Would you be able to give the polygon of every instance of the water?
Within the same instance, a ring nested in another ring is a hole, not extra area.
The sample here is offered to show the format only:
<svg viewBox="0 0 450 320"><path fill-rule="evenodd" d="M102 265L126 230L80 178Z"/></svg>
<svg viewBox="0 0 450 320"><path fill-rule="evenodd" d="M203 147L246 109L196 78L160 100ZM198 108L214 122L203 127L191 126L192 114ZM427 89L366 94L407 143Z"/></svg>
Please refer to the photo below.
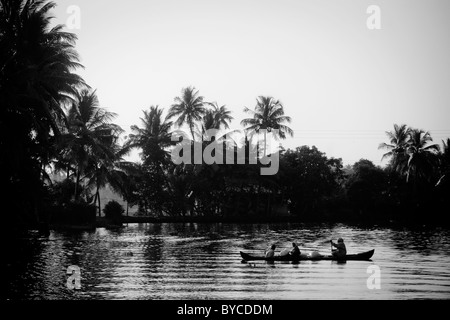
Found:
<svg viewBox="0 0 450 320"><path fill-rule="evenodd" d="M91 232L52 232L49 238L39 238L31 232L29 237L11 241L7 249L6 276L6 299L150 299L155 300L242 299L285 300L315 299L450 299L450 231L442 228L395 229L376 227L366 228L344 225L290 224L130 224L121 230L98 229ZM267 263L263 261L242 264L239 250L260 255L269 244L276 243L279 249L290 247L292 241L303 243L302 252L306 253L314 249L329 255L330 245L323 241L344 237L348 253L356 253L376 249L371 261L350 261L343 263L328 261L303 261L299 263L283 262ZM66 287L67 278L66 271L69 265L78 265L81 271L81 290L71 290ZM379 289L368 289L368 266L379 266L381 274Z"/></svg>

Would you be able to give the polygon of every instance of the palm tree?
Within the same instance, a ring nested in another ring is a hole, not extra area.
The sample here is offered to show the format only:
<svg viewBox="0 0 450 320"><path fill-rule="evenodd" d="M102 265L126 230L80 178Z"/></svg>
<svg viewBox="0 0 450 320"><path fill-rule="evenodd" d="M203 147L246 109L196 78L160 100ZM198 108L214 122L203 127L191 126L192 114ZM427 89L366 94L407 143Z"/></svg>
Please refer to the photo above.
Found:
<svg viewBox="0 0 450 320"><path fill-rule="evenodd" d="M144 117L140 118L143 125L143 128L133 125L131 129L133 133L129 135L129 139L126 144L126 147L130 149L137 148L142 149L141 157L145 165L153 163L164 164L169 156L169 154L166 148L174 144L171 140L171 134L170 129L173 123L162 118L163 109L159 109L159 106L151 106L149 111L144 111Z"/></svg>
<svg viewBox="0 0 450 320"><path fill-rule="evenodd" d="M379 149L385 149L389 151L382 155L382 160L385 158L391 158L390 162L394 170L402 174L404 174L407 170L407 165L408 157L406 153L407 149L407 144L410 137L410 129L404 124L400 125L394 124L394 131L387 131L386 133L389 139L389 144L385 143L381 143L379 146Z"/></svg>
<svg viewBox="0 0 450 320"><path fill-rule="evenodd" d="M1 29L0 38L1 50L1 93L8 111L16 110L28 121L37 134L45 137L49 131L59 133L56 119L65 117L61 105L76 94L76 89L85 86L84 81L71 71L77 68L82 68L78 55L74 49L76 35L62 31L63 26L59 25L49 30L50 18L48 12L56 6L53 2L37 1L13 1L3 0L0 5Z"/></svg>
<svg viewBox="0 0 450 320"><path fill-rule="evenodd" d="M64 119L64 112L61 105L72 97L77 89L86 86L82 78L74 73L75 69L81 67L78 56L74 48L76 35L62 31L62 26L50 27L51 19L49 11L55 7L55 3L46 1L0 0L0 106L0 149L4 151L0 157L0 166L8 169L4 181L8 190L20 190L20 201L11 201L22 204L23 195L36 199L33 205L36 209L36 201L43 198L38 195L42 185L42 169L51 157L48 153L54 137L59 135L57 122ZM18 196L16 191L11 191L10 198ZM9 187L11 183L15 184L13 188Z"/></svg>
<svg viewBox="0 0 450 320"><path fill-rule="evenodd" d="M170 119L174 117L178 117L174 124L181 126L187 124L190 130L194 142L195 141L194 130L195 122L201 120L206 111L204 107L203 97L199 95L199 90L195 91L195 87L188 87L183 89L181 97L175 97L175 104L172 105L168 112L167 119Z"/></svg>
<svg viewBox="0 0 450 320"><path fill-rule="evenodd" d="M424 130L416 129L411 129L409 132L409 140L408 140L406 152L409 157L408 161L407 182L409 181L411 176L413 176L415 180L420 179L424 179L429 180L437 163L437 154L440 148L438 144L433 144L429 145L433 140L429 132L425 132Z"/></svg>
<svg viewBox="0 0 450 320"><path fill-rule="evenodd" d="M262 130L264 130L264 141L265 145L264 150L264 157L266 154L266 132L273 132L275 138L285 139L287 134L293 137L293 130L284 124L285 122L290 123L292 118L284 115L284 107L280 101L268 96L259 96L257 99L257 103L254 110L250 110L246 106L243 111L249 113L254 117L242 120L240 125L247 126L246 132L254 132L258 133ZM272 130L279 130L275 132Z"/></svg>
<svg viewBox="0 0 450 320"><path fill-rule="evenodd" d="M72 104L68 114L68 133L64 134L61 142L65 147L64 158L73 159L76 172L76 181L75 200L78 200L78 189L80 182L84 179L83 175L89 173L84 171L89 167L93 167L92 163L101 167L101 163L109 164L115 161L116 155L114 145L119 136L123 131L118 125L111 123L116 114L107 111L99 106L98 98L95 91L84 89L77 94L77 100Z"/></svg>
<svg viewBox="0 0 450 320"><path fill-rule="evenodd" d="M226 129L229 129L229 124L233 119L234 118L230 115L231 111L227 110L226 106L224 105L220 107L218 106L217 102L213 102L215 103L206 103L209 105L214 109L210 110L207 110L207 115L213 120L211 128L219 130L222 126Z"/></svg>
<svg viewBox="0 0 450 320"><path fill-rule="evenodd" d="M202 122L202 133L204 134L207 130L214 129L218 130L219 128L219 126L216 121L213 110L211 110L207 109L203 117Z"/></svg>
<svg viewBox="0 0 450 320"><path fill-rule="evenodd" d="M207 109L203 117L201 127L201 131L198 135L205 140L211 140L211 137L207 137L208 130L219 130L223 127L228 130L229 124L234 118L230 115L231 111L227 110L226 105L219 107L216 101L213 103L206 103L212 107L212 109ZM216 140L220 139L217 136ZM225 135L220 138L222 139Z"/></svg>
<svg viewBox="0 0 450 320"><path fill-rule="evenodd" d="M136 164L132 162L126 161L122 158L128 153L128 148L123 148L117 143L118 137L112 141L110 148L113 150L114 157L95 158L91 157L88 165L86 169L88 181L87 186L89 188L95 188L95 195L93 203L98 203L98 213L100 218L101 214L100 188L104 187L107 183L113 190L123 196L127 194L126 188L129 182L129 176L137 174L138 168Z"/></svg>
<svg viewBox="0 0 450 320"><path fill-rule="evenodd" d="M170 155L167 149L176 143L171 140L172 133L171 132L172 122L162 116L163 110L156 106L151 106L149 110L144 111L144 116L141 120L143 126L139 127L135 125L131 127L132 133L130 135L125 147L131 150L137 148L142 150L140 156L143 162L142 173L140 176L139 191L141 202L144 206L144 210L150 209L153 213L162 214L165 212L165 205L173 200L168 198L167 191L169 183L168 171L171 165Z"/></svg>

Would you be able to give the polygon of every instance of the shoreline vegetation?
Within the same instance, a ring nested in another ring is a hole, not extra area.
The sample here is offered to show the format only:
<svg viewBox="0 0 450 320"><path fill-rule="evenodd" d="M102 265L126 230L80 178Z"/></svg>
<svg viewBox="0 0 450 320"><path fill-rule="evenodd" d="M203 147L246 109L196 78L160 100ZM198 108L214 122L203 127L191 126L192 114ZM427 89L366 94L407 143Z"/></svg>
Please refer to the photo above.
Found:
<svg viewBox="0 0 450 320"><path fill-rule="evenodd" d="M405 220L387 220L383 219L379 220L375 219L371 221L367 221L356 219L343 220L339 219L334 220L330 219L324 220L306 220L301 217L295 216L263 217L258 216L246 217L234 216L236 217L168 217L164 218L144 217L124 217L123 225L130 223L207 223L205 224L213 223L234 224L232 223L245 224L261 224L294 223L329 223L333 224L340 223L374 225L389 225L396 226L400 225L405 226L444 226L441 221L430 222ZM98 224L98 227L109 227L102 224Z"/></svg>
<svg viewBox="0 0 450 320"><path fill-rule="evenodd" d="M442 142L442 147L434 143L429 131L396 124L386 134L387 142L381 142L380 148L386 151L383 157L390 161L386 167L375 166L371 161L363 159L344 167L342 159L328 157L314 146L303 146L286 150L281 145L274 151L267 148L269 139L284 139L295 134L289 126L292 120L284 111L284 104L273 96L257 96L254 108L242 107L248 117L239 121L246 138L239 143L229 138L227 133L234 118L226 105L205 99L193 85L183 88L172 105L167 107L149 106L128 134L114 122L116 115L101 106L96 92L75 72L82 67L75 46L77 38L61 26L50 28L51 12L56 4L46 1L5 0L0 3L0 155L2 201L7 228L11 232L36 227L45 235L52 228L74 228L119 227L125 222L308 222L335 222L354 221L366 223L386 222L448 225L450 201L450 137ZM104 204L103 217L100 190L107 185L122 197L127 205L126 209L115 201ZM187 128L184 134L190 141L177 156L186 162L174 163L171 153L182 143L171 138L183 128ZM267 158L278 161L276 174L260 175L261 169L268 169ZM196 149L218 161L212 164L195 158ZM125 161L125 157L133 150L140 151L140 162ZM139 207L137 217L127 217L128 205ZM211 132L222 132L222 136L210 136ZM227 164L229 154L235 164ZM63 178L57 180L51 178L56 174ZM257 137L257 144L247 137Z"/></svg>
<svg viewBox="0 0 450 320"><path fill-rule="evenodd" d="M422 228L435 227L439 227L446 228L450 227L447 221L420 221L408 219L400 220L387 220L383 219L363 220L354 219L344 220L333 220L329 219L325 221L321 220L317 221L304 220L303 218L295 216L267 217L254 216L250 217L243 217L239 216L231 217L200 217L167 217L163 218L149 217L123 217L123 220L118 224L103 218L99 218L93 223L84 225L76 224L54 224L50 225L48 230L59 231L94 231L98 228L103 228L111 230L115 230L124 228L129 224L166 224L164 223L183 224L280 224L303 223L308 224L313 223L338 224L345 223L343 224L356 225L370 227L391 227L395 228L402 227L418 227ZM37 230L42 236L42 230L32 229L30 230Z"/></svg>

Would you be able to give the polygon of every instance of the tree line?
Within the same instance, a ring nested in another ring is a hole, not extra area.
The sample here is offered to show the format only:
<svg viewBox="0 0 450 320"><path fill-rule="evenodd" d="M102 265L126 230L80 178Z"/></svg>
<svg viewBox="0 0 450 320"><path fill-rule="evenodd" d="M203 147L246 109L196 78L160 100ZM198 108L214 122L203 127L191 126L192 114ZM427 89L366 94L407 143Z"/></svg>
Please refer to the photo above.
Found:
<svg viewBox="0 0 450 320"><path fill-rule="evenodd" d="M204 149L212 142L202 140L210 129L228 130L233 117L226 105L206 101L194 87L183 88L167 111L157 105L144 110L139 124L131 127L131 132L122 143L124 130L113 121L117 115L101 107L96 92L75 72L82 67L75 49L76 35L63 31L63 26L50 27L50 12L55 6L54 2L1 0L0 8L0 132L2 204L6 221L19 225L49 222L49 212L70 209L76 213L86 207L96 214L101 215L100 191L107 183L130 204L139 206L139 214L160 217L170 216L237 217L273 217L287 212L302 219L336 220L343 219L365 219L376 216L384 218L404 218L410 215L423 215L430 211L437 216L441 205L448 205L449 138L443 142L443 149L433 143L430 133L402 125L395 125L393 131L387 132L388 143L381 143L380 148L387 149L388 167L378 167L368 160L360 160L352 166L343 167L342 159L329 158L315 147L304 146L291 150L279 149L280 171L274 176L261 176L259 170L264 164L251 164L248 158L242 165L212 164L174 164L169 153L176 143L171 139L173 131L186 126L193 143L200 140ZM253 109L243 108L249 117L240 122L246 133L264 133L264 146L254 152L266 154L267 133L283 139L294 134L289 125L291 120L280 101L270 96L259 96ZM255 147L247 139L242 146L223 142L223 149L232 148L231 153L238 154L240 147L247 151ZM133 150L140 150L140 162L127 161L126 156ZM64 177L63 181L52 181L51 173L61 173Z"/></svg>

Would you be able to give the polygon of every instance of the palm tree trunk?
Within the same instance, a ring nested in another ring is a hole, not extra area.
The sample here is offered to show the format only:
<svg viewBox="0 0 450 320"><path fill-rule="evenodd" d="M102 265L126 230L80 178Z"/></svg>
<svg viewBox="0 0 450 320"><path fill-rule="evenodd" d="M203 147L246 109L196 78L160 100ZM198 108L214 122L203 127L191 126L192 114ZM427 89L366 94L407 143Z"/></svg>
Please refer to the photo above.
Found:
<svg viewBox="0 0 450 320"><path fill-rule="evenodd" d="M99 191L99 189L97 186L97 191L96 193L98 201L98 209L99 217L101 217L101 203Z"/></svg>
<svg viewBox="0 0 450 320"><path fill-rule="evenodd" d="M268 131L264 130L264 158L266 155L266 150L267 144L266 146L267 140L267 136L266 138L267 132Z"/></svg>
<svg viewBox="0 0 450 320"><path fill-rule="evenodd" d="M195 142L195 138L193 128L193 124L191 124L189 125L191 134L193 139L192 141Z"/></svg>

